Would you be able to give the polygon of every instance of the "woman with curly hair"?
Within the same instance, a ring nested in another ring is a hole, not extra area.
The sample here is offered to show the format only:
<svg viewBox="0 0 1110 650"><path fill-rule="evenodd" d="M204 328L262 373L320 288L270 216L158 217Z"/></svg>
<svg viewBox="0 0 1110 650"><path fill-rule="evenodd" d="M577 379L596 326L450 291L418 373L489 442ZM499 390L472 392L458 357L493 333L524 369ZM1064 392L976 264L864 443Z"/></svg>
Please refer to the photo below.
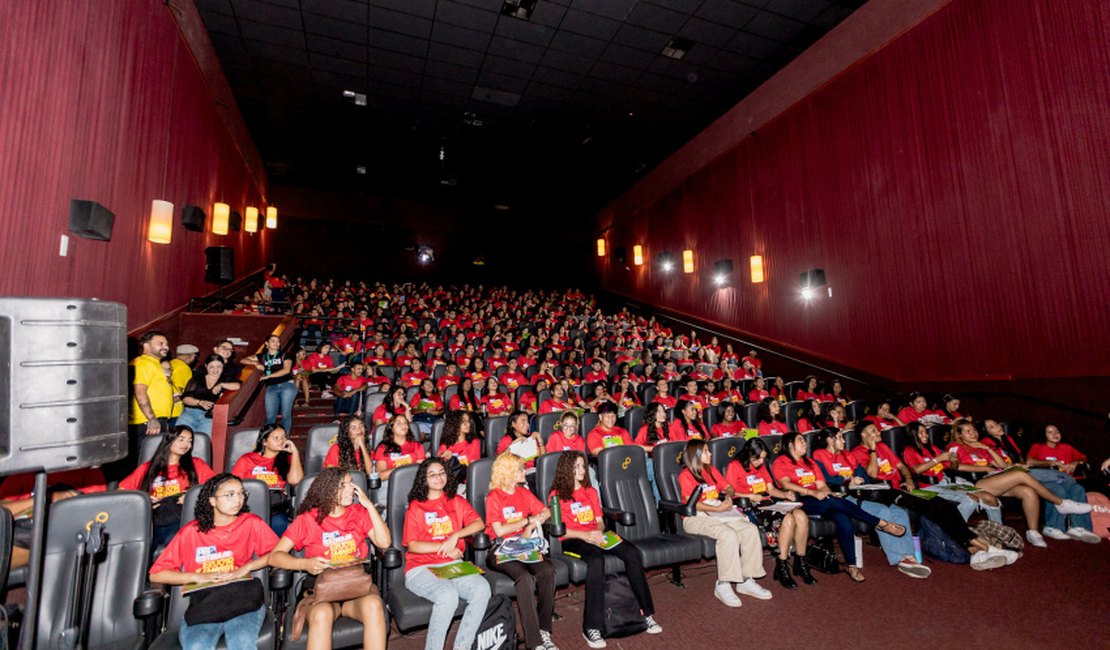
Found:
<svg viewBox="0 0 1110 650"><path fill-rule="evenodd" d="M524 460L511 453L503 453L494 460L491 470L490 489L486 498L487 532L491 539L499 538L505 540L521 537L542 536L541 527L550 515L550 511L525 485ZM518 609L524 633L525 647L547 650L555 649L551 636L554 607L555 577L553 565L547 557L538 562L528 563L513 560L498 562L496 552L489 555L489 568L507 575L514 580Z"/></svg>
<svg viewBox="0 0 1110 650"><path fill-rule="evenodd" d="M323 462L323 468L338 467L347 471L365 471L365 467L371 457L370 453L367 447L367 433L364 421L357 416L349 415L341 419L336 442L330 446Z"/></svg>
<svg viewBox="0 0 1110 650"><path fill-rule="evenodd" d="M464 410L474 412L478 412L481 407L481 402L474 389L474 381L468 376L463 376L459 382L456 394L451 397L449 406L451 411L460 410Z"/></svg>
<svg viewBox="0 0 1110 650"><path fill-rule="evenodd" d="M233 466L231 473L239 478L260 480L266 484L269 490L271 511L270 524L276 534L281 535L289 524L289 500L285 490L288 485L296 485L303 479L304 473L298 449L294 443L286 437L286 431L282 427L275 425L267 425L260 430L254 451L242 455Z"/></svg>
<svg viewBox="0 0 1110 650"><path fill-rule="evenodd" d="M648 627L646 631L650 634L657 634L663 631L653 618L654 607L639 551L631 541L623 540L614 546L603 548L606 538L600 498L590 479L585 453L580 451L565 451L560 457L556 467L551 493L558 499L562 520L566 528L566 535L561 538L563 551L575 554L587 563L586 594L582 625L583 635L591 648L605 648L606 643L601 634L605 613L605 581L604 554L614 554L623 561L626 575Z"/></svg>
<svg viewBox="0 0 1110 650"><path fill-rule="evenodd" d="M366 560L369 556L368 538L377 548L385 548L392 543L389 530L366 493L353 482L347 472L338 468L326 468L317 476L297 511L297 516L269 555L270 564L275 567L307 572L304 590L312 589L317 576L329 568ZM311 650L331 648L333 622L342 615L359 621L363 624L363 648L386 648L387 631L384 606L376 587L372 587L368 595L342 602L315 603L307 611L308 638L307 647ZM295 558L289 553L293 550L304 550L304 558Z"/></svg>
<svg viewBox="0 0 1110 650"><path fill-rule="evenodd" d="M445 418L442 435L436 454L455 475L458 483L465 482L467 467L470 463L479 460L482 454L481 445L483 438L476 414L466 411L450 411Z"/></svg>
<svg viewBox="0 0 1110 650"><path fill-rule="evenodd" d="M388 480L393 471L399 467L424 461L426 455L424 447L414 436L409 425L409 420L405 415L397 414L392 417L387 426L382 440L374 451L373 462L381 480L381 485L377 492L377 500L380 505L385 505L388 492Z"/></svg>
<svg viewBox="0 0 1110 650"><path fill-rule="evenodd" d="M785 422L784 416L780 402L774 398L766 398L760 404L758 411L758 431L760 436L779 434L783 434L788 433L789 429Z"/></svg>
<svg viewBox="0 0 1110 650"><path fill-rule="evenodd" d="M181 508L185 493L189 487L206 481L216 474L203 460L192 458L193 432L188 427L178 426L164 434L151 460L138 466L134 471L120 482L118 488L124 490L138 490L148 494L152 502L154 528L151 547L152 551L167 543L180 528Z"/></svg>
<svg viewBox="0 0 1110 650"><path fill-rule="evenodd" d="M372 426L377 426L385 423L398 414L409 416L410 407L406 401L406 391L405 387L398 385L391 385L388 390L386 399L375 410L372 415L371 422Z"/></svg>
<svg viewBox="0 0 1110 650"><path fill-rule="evenodd" d="M195 519L184 526L172 539L150 569L150 582L169 585L183 585L200 582L225 583L238 580L267 565L268 555L278 541L277 535L257 516L250 513L246 503L246 493L240 479L226 472L210 478L201 488L195 508ZM265 616L265 604L261 601L257 609L220 621L189 624L190 613L187 609L178 633L182 647L190 649L216 648L220 637L225 636L227 648L255 647ZM191 598L189 609L197 604L195 598ZM219 596L216 591L208 597Z"/></svg>
<svg viewBox="0 0 1110 650"><path fill-rule="evenodd" d="M454 563L462 558L465 538L485 529L484 521L465 499L456 494L457 485L440 460L430 457L421 463L414 478L413 486L408 496L409 504L405 518L402 545L406 548L405 585L411 592L433 603L425 645L425 650L440 650L444 647L449 628L460 598L468 601L453 644L456 649L469 650L475 639L490 597L490 585L483 576L476 574L450 579L440 579L428 568Z"/></svg>

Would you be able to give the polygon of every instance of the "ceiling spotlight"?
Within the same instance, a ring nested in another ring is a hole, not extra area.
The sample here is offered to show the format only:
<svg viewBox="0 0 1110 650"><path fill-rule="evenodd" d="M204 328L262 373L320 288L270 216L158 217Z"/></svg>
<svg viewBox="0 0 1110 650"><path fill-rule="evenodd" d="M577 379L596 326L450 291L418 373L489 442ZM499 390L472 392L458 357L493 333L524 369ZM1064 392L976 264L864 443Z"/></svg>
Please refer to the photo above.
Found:
<svg viewBox="0 0 1110 650"><path fill-rule="evenodd" d="M727 275L720 273L713 275L713 281L715 285L720 287L725 285L727 281Z"/></svg>
<svg viewBox="0 0 1110 650"><path fill-rule="evenodd" d="M801 292L802 299L809 300L813 299L815 292L812 288L805 288Z"/></svg>
<svg viewBox="0 0 1110 650"><path fill-rule="evenodd" d="M721 287L727 285L730 277L733 272L733 264L731 258L726 258L714 262L714 272L713 281L716 286Z"/></svg>
<svg viewBox="0 0 1110 650"><path fill-rule="evenodd" d="M417 248L417 259L420 264L425 265L434 261L434 250L432 247L425 245L419 245Z"/></svg>
<svg viewBox="0 0 1110 650"><path fill-rule="evenodd" d="M366 175L367 173L367 167L362 165L359 165L355 167L356 174L361 175Z"/></svg>
<svg viewBox="0 0 1110 650"><path fill-rule="evenodd" d="M826 285L825 273L823 269L811 269L800 274L801 297L806 300L811 300L816 296L818 288Z"/></svg>
<svg viewBox="0 0 1110 650"><path fill-rule="evenodd" d="M345 99L352 100L355 105L360 106L367 106L367 98L366 94L357 92L350 90L344 90L342 95Z"/></svg>
<svg viewBox="0 0 1110 650"><path fill-rule="evenodd" d="M679 37L673 37L667 44L660 53L665 56L677 60L683 59L696 43L690 39Z"/></svg>
<svg viewBox="0 0 1110 650"><path fill-rule="evenodd" d="M658 255L658 263L661 270L668 273L674 270L675 266L675 259L673 253L669 252L663 252Z"/></svg>
<svg viewBox="0 0 1110 650"><path fill-rule="evenodd" d="M537 0L505 0L500 14L523 20L529 20L536 7Z"/></svg>

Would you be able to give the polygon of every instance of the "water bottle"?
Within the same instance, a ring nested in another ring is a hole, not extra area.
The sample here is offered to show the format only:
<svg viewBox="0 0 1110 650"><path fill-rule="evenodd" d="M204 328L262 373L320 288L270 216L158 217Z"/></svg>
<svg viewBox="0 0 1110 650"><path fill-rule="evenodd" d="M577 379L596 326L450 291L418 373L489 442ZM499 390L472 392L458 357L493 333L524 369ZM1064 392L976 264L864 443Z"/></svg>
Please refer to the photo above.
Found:
<svg viewBox="0 0 1110 650"><path fill-rule="evenodd" d="M548 504L551 512L551 516L550 520L552 528L559 529L562 527L561 512L561 508L556 494L551 494Z"/></svg>

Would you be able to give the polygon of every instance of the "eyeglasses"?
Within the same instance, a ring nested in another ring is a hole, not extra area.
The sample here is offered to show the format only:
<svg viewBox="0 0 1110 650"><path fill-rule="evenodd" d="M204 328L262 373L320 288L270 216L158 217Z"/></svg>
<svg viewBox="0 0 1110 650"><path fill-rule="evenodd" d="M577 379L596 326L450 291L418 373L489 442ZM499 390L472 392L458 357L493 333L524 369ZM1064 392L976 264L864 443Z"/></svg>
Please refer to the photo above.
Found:
<svg viewBox="0 0 1110 650"><path fill-rule="evenodd" d="M215 495L220 499L227 501L233 501L239 499L246 500L248 496L245 491L235 491L231 492L227 492Z"/></svg>
<svg viewBox="0 0 1110 650"><path fill-rule="evenodd" d="M434 478L445 477L447 476L446 472L441 471L439 472L430 472L425 475L429 478Z"/></svg>

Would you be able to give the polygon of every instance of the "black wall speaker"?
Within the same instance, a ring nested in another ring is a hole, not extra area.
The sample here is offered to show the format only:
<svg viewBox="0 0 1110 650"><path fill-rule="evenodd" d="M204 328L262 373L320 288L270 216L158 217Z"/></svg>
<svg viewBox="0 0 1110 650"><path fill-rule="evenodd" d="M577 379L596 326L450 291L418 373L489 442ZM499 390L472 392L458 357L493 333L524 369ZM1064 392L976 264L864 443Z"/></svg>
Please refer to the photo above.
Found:
<svg viewBox="0 0 1110 650"><path fill-rule="evenodd" d="M242 222L243 219L241 214L236 211L231 211L229 217L229 231L233 231L237 232L241 230Z"/></svg>
<svg viewBox="0 0 1110 650"><path fill-rule="evenodd" d="M110 241L115 215L102 205L94 201L80 200L71 200L68 231L83 238L104 241Z"/></svg>
<svg viewBox="0 0 1110 650"><path fill-rule="evenodd" d="M619 264L627 264L627 248L624 246L618 246L613 249L613 253L614 257Z"/></svg>
<svg viewBox="0 0 1110 650"><path fill-rule="evenodd" d="M234 252L232 248L221 246L213 246L205 249L206 260L205 275L205 282L213 284L228 284L234 280Z"/></svg>
<svg viewBox="0 0 1110 650"><path fill-rule="evenodd" d="M729 274L733 272L733 261L729 258L722 259L715 262L714 267L715 272L719 274Z"/></svg>
<svg viewBox="0 0 1110 650"><path fill-rule="evenodd" d="M96 466L125 457L128 448L126 423L129 394L125 305L91 300L43 298L0 298L0 476L42 469L50 471Z"/></svg>
<svg viewBox="0 0 1110 650"><path fill-rule="evenodd" d="M182 222L185 229L190 231L199 232L203 232L206 219L206 215L200 207L193 205L185 205L182 210Z"/></svg>
<svg viewBox="0 0 1110 650"><path fill-rule="evenodd" d="M800 274L800 283L803 288L816 288L826 285L825 273L823 269L811 269Z"/></svg>

